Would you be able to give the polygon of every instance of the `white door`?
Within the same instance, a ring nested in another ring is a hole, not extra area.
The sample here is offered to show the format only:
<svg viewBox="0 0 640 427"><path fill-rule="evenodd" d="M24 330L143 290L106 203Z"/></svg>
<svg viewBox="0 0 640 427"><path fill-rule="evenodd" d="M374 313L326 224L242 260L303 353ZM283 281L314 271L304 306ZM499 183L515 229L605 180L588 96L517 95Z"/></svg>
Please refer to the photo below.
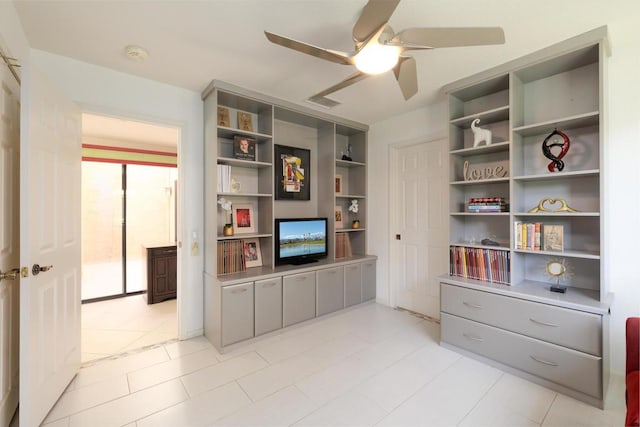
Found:
<svg viewBox="0 0 640 427"><path fill-rule="evenodd" d="M392 210L392 223L393 229L391 274L395 305L439 320L439 283L436 277L447 272L448 253L447 246L448 227L447 222L447 161L446 140L441 140L392 150L392 206L398 206Z"/></svg>
<svg viewBox="0 0 640 427"><path fill-rule="evenodd" d="M0 273L8 273L16 279L6 278L0 280L0 427L8 426L18 404L19 354L19 275L12 275L14 269L19 269L19 177L20 109L20 88L17 81L4 63L0 63L0 203L3 207L0 211Z"/></svg>
<svg viewBox="0 0 640 427"><path fill-rule="evenodd" d="M81 120L79 110L32 66L28 71L28 77L23 76L22 109L20 206L21 210L20 239L20 265L28 267L29 275L20 280L20 426L25 427L38 426L80 368L80 266L81 262L80 241L80 212ZM34 265L39 265L42 271L38 272Z"/></svg>

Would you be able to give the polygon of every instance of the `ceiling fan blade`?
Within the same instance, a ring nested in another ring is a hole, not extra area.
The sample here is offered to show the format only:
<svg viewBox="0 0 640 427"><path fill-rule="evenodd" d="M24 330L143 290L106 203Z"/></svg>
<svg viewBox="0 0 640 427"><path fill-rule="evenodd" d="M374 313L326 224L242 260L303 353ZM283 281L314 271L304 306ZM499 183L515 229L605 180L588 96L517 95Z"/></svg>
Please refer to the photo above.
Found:
<svg viewBox="0 0 640 427"><path fill-rule="evenodd" d="M395 10L400 0L370 0L365 6L352 31L354 41L358 44L362 43L365 41L382 26L387 23L390 17Z"/></svg>
<svg viewBox="0 0 640 427"><path fill-rule="evenodd" d="M337 91L354 84L370 76L369 75L361 72L357 72L357 73L350 76L341 82L310 97L310 99L323 97L327 95Z"/></svg>
<svg viewBox="0 0 640 427"><path fill-rule="evenodd" d="M404 97L407 100L417 93L418 89L417 76L417 68L415 59L411 57L400 56L398 64L394 68L394 73Z"/></svg>
<svg viewBox="0 0 640 427"><path fill-rule="evenodd" d="M388 44L402 46L420 48L435 48L500 44L506 43L503 29L498 27L468 27L466 28L411 28L403 30L396 34Z"/></svg>
<svg viewBox="0 0 640 427"><path fill-rule="evenodd" d="M345 65L353 65L354 63L351 54L318 47L266 31L264 32L268 40L275 44L306 54L332 62Z"/></svg>

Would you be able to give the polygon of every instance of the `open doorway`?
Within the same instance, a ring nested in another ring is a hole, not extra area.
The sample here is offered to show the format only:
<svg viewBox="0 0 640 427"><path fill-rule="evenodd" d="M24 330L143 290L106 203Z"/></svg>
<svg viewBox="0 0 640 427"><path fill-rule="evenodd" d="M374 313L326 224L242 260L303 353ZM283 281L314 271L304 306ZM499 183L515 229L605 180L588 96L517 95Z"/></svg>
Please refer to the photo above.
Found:
<svg viewBox="0 0 640 427"><path fill-rule="evenodd" d="M177 338L177 276L176 272L177 192L177 160L179 128L83 113L82 208L82 359L83 363Z"/></svg>

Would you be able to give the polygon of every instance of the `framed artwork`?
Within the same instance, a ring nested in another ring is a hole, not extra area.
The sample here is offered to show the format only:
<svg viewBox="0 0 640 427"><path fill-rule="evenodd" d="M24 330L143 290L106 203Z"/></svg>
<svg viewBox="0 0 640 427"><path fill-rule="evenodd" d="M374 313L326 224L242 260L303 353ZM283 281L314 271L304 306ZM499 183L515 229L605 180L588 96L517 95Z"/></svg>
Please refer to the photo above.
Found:
<svg viewBox="0 0 640 427"><path fill-rule="evenodd" d="M217 114L218 119L217 122L218 126L230 127L230 122L229 109L225 107L220 106L219 105L217 109L218 115Z"/></svg>
<svg viewBox="0 0 640 427"><path fill-rule="evenodd" d="M275 156L274 160L276 200L310 200L310 150L306 149L278 145L274 145Z"/></svg>
<svg viewBox="0 0 640 427"><path fill-rule="evenodd" d="M253 127L252 118L251 114L246 112L238 111L237 115L238 127L241 130L252 132L253 132Z"/></svg>
<svg viewBox="0 0 640 427"><path fill-rule="evenodd" d="M338 174L336 174L335 177L335 193L338 194L342 194L342 188L343 180L342 175Z"/></svg>
<svg viewBox="0 0 640 427"><path fill-rule="evenodd" d="M340 206L335 206L334 214L335 222L335 227L336 229L340 229L344 228L342 207Z"/></svg>
<svg viewBox="0 0 640 427"><path fill-rule="evenodd" d="M248 137L239 135L235 135L233 143L233 157L237 159L255 161L256 157L256 140Z"/></svg>
<svg viewBox="0 0 640 427"><path fill-rule="evenodd" d="M261 253L260 242L258 238L248 239L243 240L243 252L246 268L262 266L262 260Z"/></svg>
<svg viewBox="0 0 640 427"><path fill-rule="evenodd" d="M252 205L248 204L234 204L232 208L232 218L235 235L236 234L256 233L257 218Z"/></svg>
<svg viewBox="0 0 640 427"><path fill-rule="evenodd" d="M546 251L560 251L560 252L564 250L563 237L563 232L564 228L563 225L549 225L545 224L543 227L543 249Z"/></svg>

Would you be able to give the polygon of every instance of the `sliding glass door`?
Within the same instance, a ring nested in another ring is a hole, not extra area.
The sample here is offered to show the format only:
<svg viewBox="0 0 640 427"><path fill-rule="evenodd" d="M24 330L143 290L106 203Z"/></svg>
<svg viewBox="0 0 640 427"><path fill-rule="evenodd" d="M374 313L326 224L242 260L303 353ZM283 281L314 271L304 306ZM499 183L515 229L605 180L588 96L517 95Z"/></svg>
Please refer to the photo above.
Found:
<svg viewBox="0 0 640 427"><path fill-rule="evenodd" d="M84 161L82 167L82 301L97 300L139 293L146 291L144 256L144 247L148 245L175 244L176 216L175 194L177 171L175 167L155 166Z"/></svg>

